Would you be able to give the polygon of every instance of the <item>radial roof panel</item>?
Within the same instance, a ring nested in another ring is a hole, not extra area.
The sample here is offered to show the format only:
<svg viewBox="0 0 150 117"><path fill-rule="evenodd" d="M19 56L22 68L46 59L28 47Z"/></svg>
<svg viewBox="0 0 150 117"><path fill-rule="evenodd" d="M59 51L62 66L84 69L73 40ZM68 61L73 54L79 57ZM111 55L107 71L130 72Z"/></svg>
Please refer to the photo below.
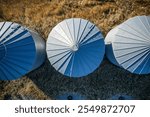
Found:
<svg viewBox="0 0 150 117"><path fill-rule="evenodd" d="M137 16L133 18L131 18L123 23L119 28L117 33L115 39L112 44L115 57L118 63L124 68L133 73L138 74L146 74L150 73L150 16Z"/></svg>
<svg viewBox="0 0 150 117"><path fill-rule="evenodd" d="M71 19L67 19L61 22L54 27L50 33L48 37L47 46L47 52L48 58L53 67L58 71L63 74L70 77L81 77L87 75L92 72L99 66L103 59L105 48L103 36L100 30L92 23L87 20L82 19L78 18L73 18Z"/></svg>
<svg viewBox="0 0 150 117"><path fill-rule="evenodd" d="M29 32L29 30L16 23L10 22L0 22L0 80L13 80L19 78L29 72L33 69L36 62L37 56L38 51L42 49L43 45L39 48L38 48L35 46L39 43L35 43L35 38L32 37L32 33ZM43 61L40 61L38 65L39 66L44 61L44 57L43 56Z"/></svg>

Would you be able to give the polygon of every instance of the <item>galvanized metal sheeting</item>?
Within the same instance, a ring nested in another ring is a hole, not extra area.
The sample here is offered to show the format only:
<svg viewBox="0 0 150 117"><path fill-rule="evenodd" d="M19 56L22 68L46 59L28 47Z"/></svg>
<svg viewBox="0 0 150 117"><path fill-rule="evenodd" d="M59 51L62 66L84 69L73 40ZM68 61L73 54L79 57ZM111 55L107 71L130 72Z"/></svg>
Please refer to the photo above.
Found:
<svg viewBox="0 0 150 117"><path fill-rule="evenodd" d="M67 19L61 22L54 27L50 33L48 38L46 51L47 51L48 58L53 67L61 73L67 76L72 77L80 77L85 76L94 71L100 64L102 62L105 51L104 39L103 38L101 31L92 23L87 20L82 19L78 18L70 18L72 19Z"/></svg>
<svg viewBox="0 0 150 117"><path fill-rule="evenodd" d="M150 17L148 16L137 16L126 21L120 26L118 31L116 35L115 36L115 40L114 40L112 45L113 47L114 54L118 63L125 69L126 69L132 73L139 74L146 74L150 73Z"/></svg>
<svg viewBox="0 0 150 117"><path fill-rule="evenodd" d="M105 48L103 36L100 30L92 23L90 21L78 18L71 18L63 21L56 25L49 34L46 49L45 47L45 43L38 33L35 32L23 27L17 23L9 22L0 22L0 80L11 80L16 79L37 68L44 62L45 58L46 51L50 62L55 69L61 73L67 76L75 78L85 76L93 72L101 63L105 52ZM135 16L137 17L131 18L120 25L111 30L107 35L105 39L106 49L106 55L109 60L114 64L125 69L126 69L132 73L139 74L146 74L150 73L150 16Z"/></svg>
<svg viewBox="0 0 150 117"><path fill-rule="evenodd" d="M131 18L124 22L120 25L110 31L106 37L105 44L106 42L106 54L108 58L112 63L125 69L131 72L131 73L140 74L149 74L150 72L150 16L138 16ZM111 43L111 47L109 47L110 45L108 44L109 40Z"/></svg>
<svg viewBox="0 0 150 117"><path fill-rule="evenodd" d="M29 30L29 31L33 38L35 44L36 52L36 58L34 63L32 69L33 70L37 68L45 61L46 55L46 44L44 40L38 33L31 30Z"/></svg>
<svg viewBox="0 0 150 117"><path fill-rule="evenodd" d="M16 23L10 22L0 22L0 65L0 79L3 80L13 80L19 78L24 75L40 66L44 61L45 59L45 44L41 37L36 33L27 29L20 25Z"/></svg>
<svg viewBox="0 0 150 117"><path fill-rule="evenodd" d="M105 48L106 46L106 51L105 52L106 56L110 62L114 64L115 65L120 67L120 66L115 57L114 54L112 46L113 40L115 40L115 35L116 35L118 31L118 27L120 26L118 26L109 31L105 38L105 46L106 44Z"/></svg>

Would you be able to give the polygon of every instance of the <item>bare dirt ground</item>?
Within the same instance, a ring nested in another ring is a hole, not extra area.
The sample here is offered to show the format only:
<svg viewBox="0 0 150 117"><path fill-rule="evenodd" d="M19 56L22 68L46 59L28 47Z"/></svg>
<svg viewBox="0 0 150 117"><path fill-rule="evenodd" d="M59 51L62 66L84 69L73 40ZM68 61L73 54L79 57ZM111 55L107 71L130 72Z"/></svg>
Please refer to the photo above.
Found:
<svg viewBox="0 0 150 117"><path fill-rule="evenodd" d="M109 99L112 95L121 94L133 96L137 99L150 99L150 75L135 75L113 65L105 58L103 62L95 72L83 78L76 79L72 79L64 76L57 72L50 64L47 59L45 62L40 68L15 81L0 81L0 99L55 99L56 96L68 92L72 92L80 94L85 96L89 99ZM10 21L19 23L27 27L40 33L45 40L46 41L49 33L54 26L61 21L67 18L78 17L82 18L87 19L96 24L101 30L105 36L109 30L123 22L129 18L139 15L150 15L150 0L0 0L0 21Z"/></svg>

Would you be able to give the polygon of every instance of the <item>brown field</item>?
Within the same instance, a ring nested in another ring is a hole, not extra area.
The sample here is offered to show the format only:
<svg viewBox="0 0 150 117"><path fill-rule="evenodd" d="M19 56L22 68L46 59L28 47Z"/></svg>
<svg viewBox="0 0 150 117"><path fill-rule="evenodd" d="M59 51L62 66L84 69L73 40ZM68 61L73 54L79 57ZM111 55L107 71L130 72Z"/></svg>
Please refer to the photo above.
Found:
<svg viewBox="0 0 150 117"><path fill-rule="evenodd" d="M55 96L66 92L70 92L81 93L79 94L84 95L89 99L107 99L113 95L118 94L124 94L133 96L137 99L150 99L150 75L140 75L142 76L132 74L124 70L113 65L105 58L100 67L93 73L83 78L77 79L72 79L64 76L55 71L55 70L50 64L47 60L40 68L28 74L22 78L14 81L0 81L0 99L55 99ZM0 0L0 21L10 21L19 23L27 27L40 33L45 40L46 41L49 33L54 26L58 23L67 18L77 17L87 19L96 24L103 32L104 36L114 27L118 25L128 19L134 16L141 15L150 15L150 0Z"/></svg>

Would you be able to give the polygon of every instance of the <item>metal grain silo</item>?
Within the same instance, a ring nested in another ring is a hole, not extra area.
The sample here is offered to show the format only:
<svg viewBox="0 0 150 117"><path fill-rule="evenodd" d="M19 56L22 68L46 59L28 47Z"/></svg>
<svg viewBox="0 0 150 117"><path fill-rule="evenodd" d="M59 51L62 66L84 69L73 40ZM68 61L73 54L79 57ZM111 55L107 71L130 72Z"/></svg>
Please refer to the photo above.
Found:
<svg viewBox="0 0 150 117"><path fill-rule="evenodd" d="M120 66L132 73L139 74L149 74L150 72L150 16L138 16L131 18L126 21L120 25L116 34L115 33L115 38L113 42L112 41L112 46L114 54L115 57Z"/></svg>
<svg viewBox="0 0 150 117"><path fill-rule="evenodd" d="M44 62L45 58L45 43L38 33L32 31L24 27L19 24L11 22L0 22L0 80L13 80L19 78L33 70L37 68Z"/></svg>
<svg viewBox="0 0 150 117"><path fill-rule="evenodd" d="M55 69L64 75L75 78L85 76L93 72L101 63L103 59L105 51L105 47L104 40L102 33L95 24L94 24L87 20L79 18L70 18L72 19L67 19L61 22L54 27L50 33L48 37L48 39L46 49L49 61Z"/></svg>

